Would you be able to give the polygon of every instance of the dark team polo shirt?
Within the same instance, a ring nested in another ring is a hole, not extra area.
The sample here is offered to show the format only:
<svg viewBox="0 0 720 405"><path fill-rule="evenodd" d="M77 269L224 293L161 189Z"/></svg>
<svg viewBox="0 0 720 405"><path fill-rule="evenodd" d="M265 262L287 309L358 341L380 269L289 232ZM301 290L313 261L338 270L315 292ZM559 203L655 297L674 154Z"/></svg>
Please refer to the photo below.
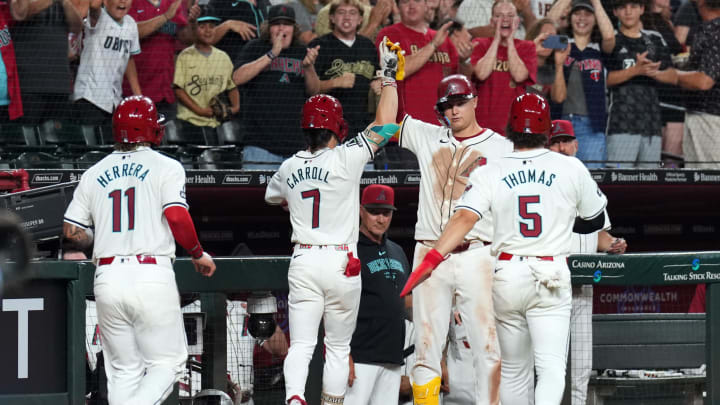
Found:
<svg viewBox="0 0 720 405"><path fill-rule="evenodd" d="M10 31L14 44L18 74L20 81L20 86L23 93L44 93L71 94L71 77L68 56L68 29L63 9L61 2L54 2L51 6L25 21L17 22L11 26Z"/></svg>
<svg viewBox="0 0 720 405"><path fill-rule="evenodd" d="M358 256L362 264L362 289L357 324L351 343L351 353L355 363L380 363L403 364L403 355L405 328L405 317L404 299L399 296L410 272L410 266L404 252L400 246L384 237L380 244L373 242L360 232L358 243Z"/></svg>
<svg viewBox="0 0 720 405"><path fill-rule="evenodd" d="M610 87L610 101L608 126L607 131L608 135L623 133L660 136L662 123L661 119L657 87L659 83L647 76L639 75L619 85ZM640 38L631 38L624 35L620 32L616 32L616 44L611 54L606 56L606 66L609 72L633 67L636 63L637 55L648 51L648 59L661 62L660 71L671 67L671 58L666 45L661 35L655 31L642 30Z"/></svg>
<svg viewBox="0 0 720 405"><path fill-rule="evenodd" d="M242 97L241 104L244 144L259 147L282 156L289 156L305 147L305 140L302 134L301 125L302 108L306 99L304 73L302 62L308 50L304 45L291 45L289 49L284 49L271 63L269 67L262 71L254 78L241 86ZM234 63L235 70L244 64L252 62L268 52L272 48L269 42L257 39L247 43Z"/></svg>
<svg viewBox="0 0 720 405"><path fill-rule="evenodd" d="M237 20L256 26L255 34L257 39L260 34L260 26L267 17L267 12L268 0L257 0L257 6L250 1L246 0L210 0L209 4L214 11L213 15L225 21L230 20ZM241 36L232 30L228 30L220 41L215 46L228 54L231 59L237 58L246 42Z"/></svg>
<svg viewBox="0 0 720 405"><path fill-rule="evenodd" d="M692 44L688 70L695 70L703 72L714 80L715 84L710 90L701 92L691 92L688 97L689 109L720 116L720 17L704 23L703 23L696 33L693 44Z"/></svg>
<svg viewBox="0 0 720 405"><path fill-rule="evenodd" d="M357 35L352 47L349 47L334 35L330 33L313 40L308 47L320 45L319 54L315 64L315 68L320 80L327 80L341 76L347 72L355 74L355 83L352 89L337 88L332 90L328 93L336 98L342 103L344 116L349 126L349 134L350 138L364 129L372 120L368 110L368 99L370 84L378 67L378 58L374 43L364 36Z"/></svg>

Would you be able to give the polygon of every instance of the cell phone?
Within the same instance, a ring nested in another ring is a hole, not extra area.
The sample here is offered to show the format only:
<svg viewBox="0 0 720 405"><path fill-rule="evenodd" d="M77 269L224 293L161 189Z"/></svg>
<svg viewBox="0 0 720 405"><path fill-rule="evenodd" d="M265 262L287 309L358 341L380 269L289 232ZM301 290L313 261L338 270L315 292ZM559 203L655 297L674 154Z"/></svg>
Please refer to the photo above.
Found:
<svg viewBox="0 0 720 405"><path fill-rule="evenodd" d="M542 43L543 48L551 49L562 50L566 49L568 44L569 40L568 36L564 35L549 35Z"/></svg>

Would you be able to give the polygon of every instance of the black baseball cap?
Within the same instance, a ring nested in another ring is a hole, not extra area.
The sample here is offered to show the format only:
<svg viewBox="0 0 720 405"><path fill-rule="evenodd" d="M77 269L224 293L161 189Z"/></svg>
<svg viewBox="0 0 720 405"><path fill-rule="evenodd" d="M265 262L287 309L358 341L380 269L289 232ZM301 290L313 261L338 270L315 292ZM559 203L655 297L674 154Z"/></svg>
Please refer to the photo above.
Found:
<svg viewBox="0 0 720 405"><path fill-rule="evenodd" d="M586 9L592 13L596 12L592 4L587 0L573 0L571 9L570 14L571 14L578 10L579 9Z"/></svg>
<svg viewBox="0 0 720 405"><path fill-rule="evenodd" d="M279 21L287 21L295 23L295 12L293 8L285 4L279 4L271 7L268 14L268 23L272 24Z"/></svg>
<svg viewBox="0 0 720 405"><path fill-rule="evenodd" d="M213 22L217 23L221 21L220 17L215 16L215 13L212 7L208 5L204 5L200 7L201 12L196 21L199 23L206 22Z"/></svg>

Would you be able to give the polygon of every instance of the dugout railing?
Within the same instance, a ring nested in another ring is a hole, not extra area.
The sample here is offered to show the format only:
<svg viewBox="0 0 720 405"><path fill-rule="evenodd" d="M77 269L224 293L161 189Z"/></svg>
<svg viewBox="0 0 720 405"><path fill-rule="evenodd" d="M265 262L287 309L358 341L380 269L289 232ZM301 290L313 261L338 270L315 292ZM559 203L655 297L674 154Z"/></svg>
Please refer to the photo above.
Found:
<svg viewBox="0 0 720 405"><path fill-rule="evenodd" d="M61 262L47 261L32 263L31 277L22 287L5 292L0 313L0 356L6 360L6 365L0 373L0 404L27 405L70 405L83 404L85 400L85 297L91 295L94 266L87 262ZM573 284L614 285L662 285L707 283L706 344L706 404L720 404L720 311L712 311L720 305L720 252L633 254L612 256L606 255L574 255L569 258ZM203 359L202 388L224 389L226 384L226 329L225 294L253 290L287 290L288 257L250 257L246 258L216 258L218 269L213 278L205 278L195 272L190 261L181 258L175 266L180 293L198 293L207 321ZM308 395L309 403L314 404L320 391L321 367L315 360L311 366ZM43 310L7 311L9 300L34 300L43 299ZM18 379L24 360L27 377ZM25 352L21 346L23 338L27 344ZM166 403L177 403L176 397Z"/></svg>

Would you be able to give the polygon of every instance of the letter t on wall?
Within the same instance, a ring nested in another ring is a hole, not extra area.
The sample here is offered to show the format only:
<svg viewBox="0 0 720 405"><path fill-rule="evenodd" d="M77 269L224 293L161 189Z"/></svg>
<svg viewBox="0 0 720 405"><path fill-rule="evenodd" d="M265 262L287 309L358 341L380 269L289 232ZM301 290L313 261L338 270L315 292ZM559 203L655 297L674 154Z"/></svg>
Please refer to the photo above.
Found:
<svg viewBox="0 0 720 405"><path fill-rule="evenodd" d="M7 312L14 311L18 312L18 379L23 379L28 378L28 340L29 336L28 311L40 311L44 310L44 298L31 298L29 299L2 299L2 311Z"/></svg>

